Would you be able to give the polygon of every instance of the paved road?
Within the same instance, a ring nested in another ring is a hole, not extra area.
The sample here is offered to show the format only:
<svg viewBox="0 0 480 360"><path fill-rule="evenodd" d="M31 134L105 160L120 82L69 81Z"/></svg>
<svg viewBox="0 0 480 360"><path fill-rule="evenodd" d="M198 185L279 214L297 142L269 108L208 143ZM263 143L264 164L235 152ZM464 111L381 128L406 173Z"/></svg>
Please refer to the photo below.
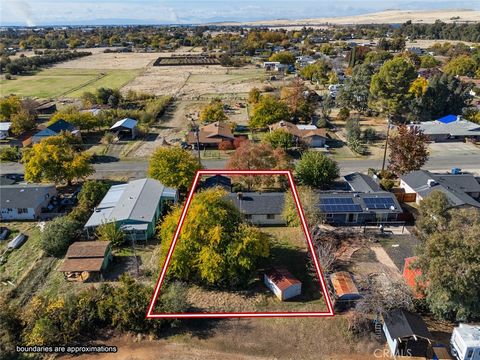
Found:
<svg viewBox="0 0 480 360"><path fill-rule="evenodd" d="M480 176L480 151L473 153L465 153L458 151L450 151L450 149L443 152L434 152L423 169L439 171L449 171L453 167L458 167L463 170L473 172ZM145 176L148 165L148 162L144 160L128 160L108 163L94 164L96 172L94 177L99 178L105 178L114 175L123 175L130 178L140 178ZM381 168L381 160L359 159L350 159L348 160L338 160L342 175L355 171L365 172L370 168ZM23 165L16 163L0 163L0 174L15 173L23 173ZM225 167L226 160L204 160L203 163L206 168L211 169L221 169Z"/></svg>

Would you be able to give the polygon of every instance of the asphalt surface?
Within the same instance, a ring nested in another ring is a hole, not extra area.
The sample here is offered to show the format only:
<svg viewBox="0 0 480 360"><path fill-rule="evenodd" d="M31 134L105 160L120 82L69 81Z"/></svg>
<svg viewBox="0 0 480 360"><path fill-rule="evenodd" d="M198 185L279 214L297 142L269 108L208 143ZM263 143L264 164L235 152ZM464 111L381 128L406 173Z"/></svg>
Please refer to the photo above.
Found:
<svg viewBox="0 0 480 360"><path fill-rule="evenodd" d="M442 172L449 171L454 167L480 175L480 149L474 152L470 151L452 151L447 143L444 151L434 151L431 156L424 169ZM146 176L148 161L144 160L128 160L95 164L94 165L96 172L93 177L96 178L106 178L119 175L130 178L141 178ZM380 169L382 165L381 159L349 159L347 160L338 160L342 175L356 171L365 172L370 168ZM19 173L23 173L23 165L18 163L0 163L0 174ZM205 168L210 169L221 169L225 168L226 160L203 160L202 162Z"/></svg>

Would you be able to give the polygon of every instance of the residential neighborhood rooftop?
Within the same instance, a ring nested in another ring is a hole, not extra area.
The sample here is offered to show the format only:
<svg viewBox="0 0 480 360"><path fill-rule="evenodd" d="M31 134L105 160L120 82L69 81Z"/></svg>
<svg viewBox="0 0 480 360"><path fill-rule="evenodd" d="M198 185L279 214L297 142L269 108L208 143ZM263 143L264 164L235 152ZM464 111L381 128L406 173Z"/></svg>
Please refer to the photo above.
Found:
<svg viewBox="0 0 480 360"><path fill-rule="evenodd" d="M49 194L51 189L56 187L52 184L14 184L10 185L4 185L0 186L0 200L2 208L27 208L31 207L31 204L38 202L40 203L45 200L45 196Z"/></svg>
<svg viewBox="0 0 480 360"><path fill-rule="evenodd" d="M283 210L285 198L285 193L279 192L273 192L269 193L265 192L245 192L243 193L231 193L227 195L227 198L233 202L234 204L242 213L251 215L270 214L281 214Z"/></svg>
<svg viewBox="0 0 480 360"><path fill-rule="evenodd" d="M480 208L480 202L471 196L472 193L480 193L480 185L476 179L472 174L443 174L435 173L425 170L418 170L401 176L400 179L411 188L419 195L424 198L434 191L437 190L442 192L446 195L453 206L458 206L469 205L475 207Z"/></svg>
<svg viewBox="0 0 480 360"><path fill-rule="evenodd" d="M361 192L381 192L382 190L379 184L374 181L370 176L357 172L355 172L344 176L344 179L348 184L352 191Z"/></svg>
<svg viewBox="0 0 480 360"><path fill-rule="evenodd" d="M134 220L142 222L149 222L154 218L160 198L164 196L176 197L176 189L168 188L156 180L146 178L132 181L128 183L112 186L87 222L85 227L95 227L113 221Z"/></svg>

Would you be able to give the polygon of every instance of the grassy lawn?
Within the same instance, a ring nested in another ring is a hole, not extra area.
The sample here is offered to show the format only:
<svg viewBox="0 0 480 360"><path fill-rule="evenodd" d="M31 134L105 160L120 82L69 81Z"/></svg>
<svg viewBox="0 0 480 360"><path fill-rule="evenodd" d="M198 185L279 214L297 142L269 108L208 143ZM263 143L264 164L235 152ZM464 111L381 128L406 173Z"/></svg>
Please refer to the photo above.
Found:
<svg viewBox="0 0 480 360"><path fill-rule="evenodd" d="M14 93L20 96L30 96L44 98L56 97L64 95L70 97L80 97L86 91L93 91L97 88L104 87L119 88L139 74L140 70L94 70L50 68L40 71L34 75L26 76L18 76L13 80L0 80L0 84L1 90L0 95L2 96Z"/></svg>

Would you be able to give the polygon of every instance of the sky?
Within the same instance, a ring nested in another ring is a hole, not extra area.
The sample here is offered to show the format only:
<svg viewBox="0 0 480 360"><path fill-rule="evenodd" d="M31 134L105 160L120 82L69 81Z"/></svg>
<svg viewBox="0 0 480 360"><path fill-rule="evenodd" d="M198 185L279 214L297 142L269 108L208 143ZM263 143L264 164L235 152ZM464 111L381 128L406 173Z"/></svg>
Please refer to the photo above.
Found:
<svg viewBox="0 0 480 360"><path fill-rule="evenodd" d="M433 0L412 1L408 0L288 0L205 0L192 0L188 1L178 0L84 0L0 0L0 19L1 25L37 26L54 25L83 25L90 24L94 25L111 24L193 24L226 21L246 21L284 19L295 19L358 15L390 9L415 10L436 9L480 9L480 1L472 0L467 1Z"/></svg>

